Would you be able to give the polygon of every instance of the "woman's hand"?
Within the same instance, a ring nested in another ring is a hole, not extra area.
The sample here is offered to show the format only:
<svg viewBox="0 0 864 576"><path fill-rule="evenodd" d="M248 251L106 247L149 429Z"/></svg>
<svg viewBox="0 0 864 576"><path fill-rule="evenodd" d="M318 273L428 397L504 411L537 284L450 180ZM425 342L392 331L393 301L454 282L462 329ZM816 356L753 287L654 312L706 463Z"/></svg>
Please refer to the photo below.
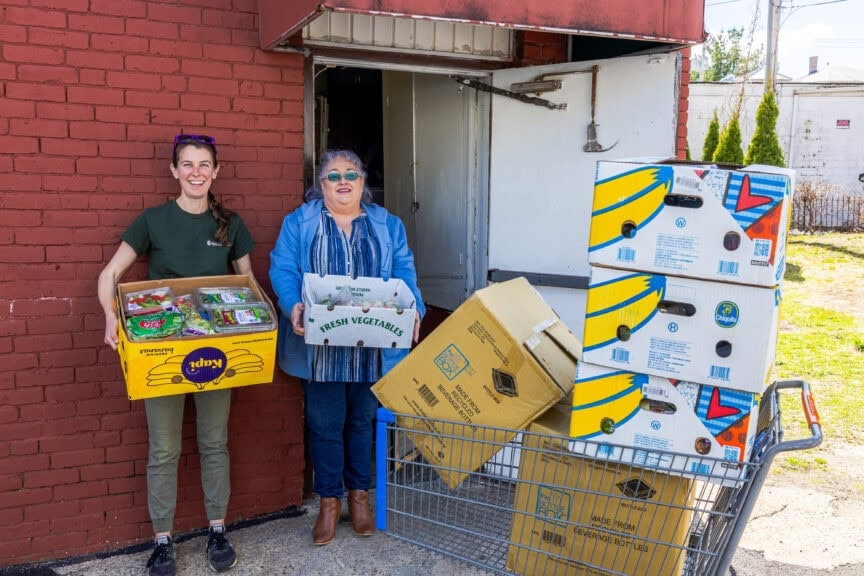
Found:
<svg viewBox="0 0 864 576"><path fill-rule="evenodd" d="M290 318L294 333L299 336L304 336L305 333L303 325L303 314L305 310L305 306L302 302L298 302L291 308Z"/></svg>
<svg viewBox="0 0 864 576"><path fill-rule="evenodd" d="M413 342L416 343L419 341L420 328L421 318L419 312L415 310L415 318L413 334Z"/></svg>
<svg viewBox="0 0 864 576"><path fill-rule="evenodd" d="M105 316L106 320L105 323L105 335L104 339L105 343L112 347L112 349L116 350L119 343L118 332L118 319L116 313L112 311L111 313L106 312Z"/></svg>

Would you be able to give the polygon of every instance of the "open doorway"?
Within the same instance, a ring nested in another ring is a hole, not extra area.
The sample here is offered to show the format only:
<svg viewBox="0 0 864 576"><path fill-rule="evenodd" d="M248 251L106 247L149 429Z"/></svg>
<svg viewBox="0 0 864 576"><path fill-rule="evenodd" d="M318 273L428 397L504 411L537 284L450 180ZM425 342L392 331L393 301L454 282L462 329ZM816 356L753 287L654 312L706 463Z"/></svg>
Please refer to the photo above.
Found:
<svg viewBox="0 0 864 576"><path fill-rule="evenodd" d="M354 150L366 164L370 189L374 200L402 219L406 227L409 243L415 256L419 285L429 312L423 326L424 333L430 331L442 317L460 305L477 286L476 271L480 248L476 242L478 183L478 174L485 170L476 152L483 145L476 129L479 98L474 90L466 90L444 74L316 64L314 74L315 114L315 160L325 149L346 148Z"/></svg>

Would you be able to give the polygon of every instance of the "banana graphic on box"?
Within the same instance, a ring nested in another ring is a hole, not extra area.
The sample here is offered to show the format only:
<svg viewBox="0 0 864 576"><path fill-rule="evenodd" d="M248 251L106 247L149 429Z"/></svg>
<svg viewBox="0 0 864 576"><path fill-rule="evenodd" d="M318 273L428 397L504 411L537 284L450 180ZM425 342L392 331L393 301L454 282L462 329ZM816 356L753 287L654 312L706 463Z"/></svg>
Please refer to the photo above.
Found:
<svg viewBox="0 0 864 576"><path fill-rule="evenodd" d="M147 375L147 386L162 386L166 385L177 386L191 386L200 391L209 386L217 386L224 380L243 373L257 372L263 370L264 362L260 356L251 353L245 349L237 349L225 353L226 361L225 369L216 377L206 382L195 382L188 379L184 373L183 366L186 356L179 355L170 357L164 362L151 368Z"/></svg>
<svg viewBox="0 0 864 576"><path fill-rule="evenodd" d="M641 274L631 274L600 283L589 285L587 299L583 344L583 350L591 350L605 346L621 339L620 328L625 326L629 333L635 332L651 320L658 311L658 304L664 297L666 290L666 279L664 275Z"/></svg>
<svg viewBox="0 0 864 576"><path fill-rule="evenodd" d="M623 225L628 224L635 230L641 228L658 214L664 206L664 198L672 188L674 173L673 166L654 166L641 167L595 183L589 240L589 251L597 250L624 238Z"/></svg>
<svg viewBox="0 0 864 576"><path fill-rule="evenodd" d="M599 435L611 433L615 427L622 425L638 413L643 395L642 388L649 378L645 375L621 371L617 371L582 380L577 380L574 386L570 436L575 439L588 439Z"/></svg>

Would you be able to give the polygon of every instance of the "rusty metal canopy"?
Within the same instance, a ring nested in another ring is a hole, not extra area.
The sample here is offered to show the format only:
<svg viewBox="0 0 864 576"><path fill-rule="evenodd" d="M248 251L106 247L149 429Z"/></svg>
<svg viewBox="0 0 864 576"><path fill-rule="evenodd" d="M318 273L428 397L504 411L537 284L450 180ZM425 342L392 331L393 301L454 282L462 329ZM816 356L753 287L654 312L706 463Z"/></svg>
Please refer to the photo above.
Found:
<svg viewBox="0 0 864 576"><path fill-rule="evenodd" d="M704 0L495 0L386 0L259 0L259 36L262 49L272 49L286 43L288 39L325 11L441 20L531 30L643 40L681 45L695 45L704 41Z"/></svg>

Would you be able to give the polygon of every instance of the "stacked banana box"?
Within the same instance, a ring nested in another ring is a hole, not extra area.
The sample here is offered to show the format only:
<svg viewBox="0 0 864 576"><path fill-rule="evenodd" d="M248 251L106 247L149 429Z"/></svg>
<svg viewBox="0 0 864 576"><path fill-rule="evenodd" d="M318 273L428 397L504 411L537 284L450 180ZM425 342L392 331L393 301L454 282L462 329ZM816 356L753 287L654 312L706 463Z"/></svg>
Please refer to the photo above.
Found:
<svg viewBox="0 0 864 576"><path fill-rule="evenodd" d="M606 574L677 574L681 572L697 480L737 487L755 439L760 395L767 385L774 358L788 222L795 172L768 166L735 167L631 160L597 162L589 242L590 277L583 337L583 349L572 394L572 410L546 413L527 430L570 438L555 451L534 451L530 434L523 441L508 568L520 574ZM636 482L650 488L631 499L623 488Z"/></svg>
<svg viewBox="0 0 864 576"><path fill-rule="evenodd" d="M710 473L712 479L734 484L739 478L741 462L748 460L754 439L759 397L767 385L775 354L787 233L795 171L769 166L730 167L680 163L653 163L636 161L601 161L597 164L589 240L590 279L586 311L583 354L574 389L571 438L593 441L585 444L593 457L620 459L698 478Z"/></svg>

